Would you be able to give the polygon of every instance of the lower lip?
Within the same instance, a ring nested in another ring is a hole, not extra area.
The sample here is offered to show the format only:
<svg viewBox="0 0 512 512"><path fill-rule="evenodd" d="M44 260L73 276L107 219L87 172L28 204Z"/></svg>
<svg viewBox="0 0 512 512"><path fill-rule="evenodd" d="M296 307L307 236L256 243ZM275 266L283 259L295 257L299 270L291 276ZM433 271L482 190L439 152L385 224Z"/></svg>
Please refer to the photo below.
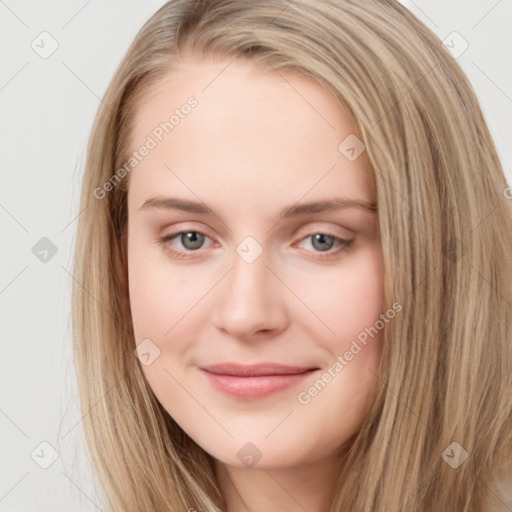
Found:
<svg viewBox="0 0 512 512"><path fill-rule="evenodd" d="M218 390L235 397L250 399L262 398L295 386L314 373L317 370L311 370L300 374L280 375L271 375L244 377L220 374L215 374L202 370L207 376L212 386Z"/></svg>

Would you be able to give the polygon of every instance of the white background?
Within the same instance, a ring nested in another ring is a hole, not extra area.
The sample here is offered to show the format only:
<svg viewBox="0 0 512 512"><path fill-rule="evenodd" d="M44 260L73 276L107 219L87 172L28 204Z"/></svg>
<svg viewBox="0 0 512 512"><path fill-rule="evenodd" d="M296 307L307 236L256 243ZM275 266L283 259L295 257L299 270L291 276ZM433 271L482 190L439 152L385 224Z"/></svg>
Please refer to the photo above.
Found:
<svg viewBox="0 0 512 512"><path fill-rule="evenodd" d="M70 292L72 283L72 253L79 205L78 201L87 140L98 104L118 63L141 26L164 2L155 0L24 1L0 0L0 131L1 157L0 220L1 246L0 285L1 342L0 447L0 511L101 511L101 498L94 490L94 481L84 449L71 354ZM461 2L442 0L402 1L443 40L455 30L469 43L468 49L457 58L473 84L496 144L510 184L512 155L512 68L507 56L512 48L512 3L508 0L476 0ZM58 43L58 49L44 60L32 48L46 30ZM57 248L57 253L45 263L36 258L31 249L43 237L48 237ZM47 469L41 468L30 455L42 463L51 463L51 450L42 441L54 446L59 458Z"/></svg>

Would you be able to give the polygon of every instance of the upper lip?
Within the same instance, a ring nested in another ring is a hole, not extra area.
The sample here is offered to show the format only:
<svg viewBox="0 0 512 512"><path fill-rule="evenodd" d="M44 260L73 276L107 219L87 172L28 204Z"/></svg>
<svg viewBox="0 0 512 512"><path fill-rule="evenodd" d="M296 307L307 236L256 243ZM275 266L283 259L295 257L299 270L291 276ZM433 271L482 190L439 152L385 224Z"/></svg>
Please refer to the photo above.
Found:
<svg viewBox="0 0 512 512"><path fill-rule="evenodd" d="M307 371L315 370L318 368L311 366L290 366L273 363L263 363L251 365L244 365L229 363L221 363L223 364L218 364L200 367L202 369L211 373L222 375L229 375L247 377L251 376L274 375L290 375L303 373Z"/></svg>

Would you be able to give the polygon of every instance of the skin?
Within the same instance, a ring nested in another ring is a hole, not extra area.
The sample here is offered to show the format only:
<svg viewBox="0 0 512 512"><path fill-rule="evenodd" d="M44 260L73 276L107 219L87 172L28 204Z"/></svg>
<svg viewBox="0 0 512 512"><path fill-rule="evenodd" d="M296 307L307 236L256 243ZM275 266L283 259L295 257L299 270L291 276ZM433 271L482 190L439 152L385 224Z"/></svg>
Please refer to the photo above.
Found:
<svg viewBox="0 0 512 512"><path fill-rule="evenodd" d="M193 440L214 457L228 512L252 510L326 511L333 488L338 450L361 428L376 386L382 346L382 330L307 404L300 404L297 396L309 388L348 349L359 333L376 322L383 310L383 267L377 213L354 207L281 220L278 212L286 206L335 196L374 201L370 165L365 152L351 162L337 148L349 134L361 135L353 120L320 85L295 73L258 68L245 61L201 60L187 58L138 105L130 145L133 151L145 142L147 135L192 95L199 103L131 172L128 197L128 267L130 300L136 344L148 338L160 352L151 364L142 367L147 381L164 408ZM215 389L198 366L224 362L251 364L268 362L321 368L312 376L294 387L260 399L237 399ZM161 208L141 208L148 198L169 196L205 202L215 214L208 215ZM237 246L249 235L255 239L263 252L250 264L236 253ZM180 231L201 231L207 235L197 248L184 235L160 244L160 237ZM262 456L252 468L236 455L250 441ZM328 237L323 245L313 242L317 232L354 241L347 250ZM170 250L184 251L186 258L177 258Z"/></svg>

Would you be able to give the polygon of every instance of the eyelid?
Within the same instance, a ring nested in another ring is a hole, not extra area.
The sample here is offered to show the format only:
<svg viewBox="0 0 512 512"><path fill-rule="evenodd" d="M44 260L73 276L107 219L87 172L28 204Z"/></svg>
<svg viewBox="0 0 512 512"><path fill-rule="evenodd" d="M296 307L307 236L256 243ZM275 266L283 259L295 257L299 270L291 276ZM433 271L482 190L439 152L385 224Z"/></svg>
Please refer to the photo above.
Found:
<svg viewBox="0 0 512 512"><path fill-rule="evenodd" d="M356 234L351 230L332 222L322 221L310 222L305 225L302 222L300 227L292 232L291 236L292 238L301 237L299 241L302 241L306 237L314 234L321 233L347 240L352 239ZM159 236L176 236L184 232L197 232L207 237L214 242L215 238L209 232L208 228L190 226L191 223L183 222L172 226L172 228L168 234L163 234ZM325 224L334 224L335 228L325 228ZM342 230L342 233L337 233L336 229ZM167 228L163 228L161 232L165 232Z"/></svg>
<svg viewBox="0 0 512 512"><path fill-rule="evenodd" d="M210 233L209 228L203 227L196 227L186 222L183 222L175 224L171 226L167 226L160 230L159 236L163 237L166 236L176 236L179 234L189 232L196 232L208 237L212 240L216 239Z"/></svg>
<svg viewBox="0 0 512 512"><path fill-rule="evenodd" d="M314 234L319 233L327 234L334 237L337 237L349 240L355 237L355 232L332 222L326 222L318 221L313 223L309 222L307 226L303 226L298 229L293 233L293 237L300 236L306 236ZM334 227L325 227L326 224L334 225ZM337 230L343 230L340 234Z"/></svg>

